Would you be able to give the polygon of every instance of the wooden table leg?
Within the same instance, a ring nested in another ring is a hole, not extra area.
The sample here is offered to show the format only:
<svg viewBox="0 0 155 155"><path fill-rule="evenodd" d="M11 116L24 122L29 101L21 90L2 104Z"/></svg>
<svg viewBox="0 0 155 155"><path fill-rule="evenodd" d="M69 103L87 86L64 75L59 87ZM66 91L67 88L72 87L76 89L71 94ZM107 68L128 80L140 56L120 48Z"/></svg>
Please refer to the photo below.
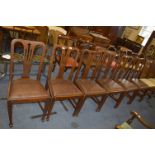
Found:
<svg viewBox="0 0 155 155"><path fill-rule="evenodd" d="M0 31L0 52L2 52L3 40L3 33L4 32Z"/></svg>

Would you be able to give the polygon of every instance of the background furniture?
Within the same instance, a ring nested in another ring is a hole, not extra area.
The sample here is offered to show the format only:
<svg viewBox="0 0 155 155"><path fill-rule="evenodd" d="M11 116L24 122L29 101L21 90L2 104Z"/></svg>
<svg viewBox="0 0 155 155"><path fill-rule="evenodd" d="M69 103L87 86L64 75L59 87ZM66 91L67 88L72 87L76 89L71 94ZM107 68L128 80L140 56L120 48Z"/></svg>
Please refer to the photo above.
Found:
<svg viewBox="0 0 155 155"><path fill-rule="evenodd" d="M46 43L45 44L45 46L48 42L48 38L49 28L46 26L35 26L35 27L40 33L41 34L37 36L36 40L42 42Z"/></svg>
<svg viewBox="0 0 155 155"><path fill-rule="evenodd" d="M117 38L114 44L116 47L121 46L125 47L131 50L135 53L138 53L142 47L141 44L139 44L130 40L129 40L125 38Z"/></svg>
<svg viewBox="0 0 155 155"><path fill-rule="evenodd" d="M90 35L93 36L93 41L96 45L107 48L107 46L108 48L111 42L111 40L110 39L106 37L101 34L96 33L92 32L90 32Z"/></svg>
<svg viewBox="0 0 155 155"><path fill-rule="evenodd" d="M52 43L53 46L57 44L58 44L58 39L59 35L66 35L67 33L67 32L64 28L53 26L48 26L49 32L48 36L49 34L49 42Z"/></svg>
<svg viewBox="0 0 155 155"><path fill-rule="evenodd" d="M113 44L116 40L117 38L122 36L123 32L124 32L125 26L89 26L89 28L88 26L89 30L102 35L110 39L112 43Z"/></svg>
<svg viewBox="0 0 155 155"><path fill-rule="evenodd" d="M31 26L1 26L0 28L2 33L1 36L1 40L3 41L4 39L3 30L8 31L9 31L11 36L10 41L13 39L18 38L16 37L23 39L36 40L36 38L39 34L40 36L40 33L35 27ZM2 51L2 42L0 42L1 43L0 47L0 51Z"/></svg>
<svg viewBox="0 0 155 155"><path fill-rule="evenodd" d="M155 31L153 31L151 35L144 48L143 49L142 54L143 52L145 56L149 59L155 59Z"/></svg>

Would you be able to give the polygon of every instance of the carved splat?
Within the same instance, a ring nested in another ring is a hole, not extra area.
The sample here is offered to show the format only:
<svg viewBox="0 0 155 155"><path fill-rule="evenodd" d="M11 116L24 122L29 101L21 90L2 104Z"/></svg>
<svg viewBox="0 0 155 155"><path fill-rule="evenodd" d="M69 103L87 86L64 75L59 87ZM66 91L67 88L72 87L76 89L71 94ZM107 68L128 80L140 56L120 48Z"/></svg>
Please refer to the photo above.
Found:
<svg viewBox="0 0 155 155"><path fill-rule="evenodd" d="M70 73L68 75L68 79L71 80L73 76L75 70L78 66L79 53L79 49L71 47L67 47L59 45L56 45L53 49L52 54L50 60L50 64L48 72L48 79L52 78L51 77L52 71L54 68L56 63L60 64L59 65L59 68L58 73L55 78L58 79L62 79L64 78L65 70L66 72L66 67L67 67L70 69ZM69 67L67 66L66 66L68 62L69 61L71 60L71 65Z"/></svg>
<svg viewBox="0 0 155 155"><path fill-rule="evenodd" d="M43 68L43 65L46 52L46 48L44 43L40 42L26 40L20 39L14 39L11 43L11 56L10 71L11 75L13 74L14 70L14 60L15 46L17 43L21 43L23 46L23 72L22 77L25 78L29 78L29 75L31 70L32 64L35 48L38 46L42 48L42 52L40 56L39 68L38 69L37 79L40 80L42 68Z"/></svg>

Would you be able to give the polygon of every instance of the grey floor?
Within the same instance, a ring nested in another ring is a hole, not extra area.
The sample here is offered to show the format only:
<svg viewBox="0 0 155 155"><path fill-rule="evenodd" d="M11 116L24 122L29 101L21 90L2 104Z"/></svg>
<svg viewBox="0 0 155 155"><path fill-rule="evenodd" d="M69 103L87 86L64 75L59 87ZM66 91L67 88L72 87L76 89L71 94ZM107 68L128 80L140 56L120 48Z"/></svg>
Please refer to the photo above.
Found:
<svg viewBox="0 0 155 155"><path fill-rule="evenodd" d="M81 111L78 117L72 117L73 109L71 105L66 101L64 103L68 109L68 111L66 111L60 103L61 102L56 102L54 106L54 110L52 110L58 113L53 115L52 116L48 122L41 122L40 118L37 118L33 119L30 117L40 114L42 114L40 107L36 104L28 104L14 105L13 110L13 116L14 128L21 129L33 128L36 129L42 129L46 128L48 129L52 128L61 129L109 129L114 128L115 125L123 122L128 119L132 110L139 112L143 117L153 125L155 126L155 98L153 97L150 99L145 98L142 102L138 102L138 97L134 100L133 104L129 105L126 104L127 100L125 97L124 99L120 106L116 109L114 109L114 101L110 98L107 99L101 111L102 112L95 112L96 106L96 105L91 99L87 99L82 110ZM1 99L0 102L0 128L4 129L9 128L8 123L7 106L6 101L8 82L8 74L7 76L0 80L0 95ZM135 120L132 125L133 128L143 128L143 126ZM42 76L42 82L45 83L46 78ZM16 72L20 71L19 70L19 67L17 66ZM2 66L0 66L0 69L2 69Z"/></svg>

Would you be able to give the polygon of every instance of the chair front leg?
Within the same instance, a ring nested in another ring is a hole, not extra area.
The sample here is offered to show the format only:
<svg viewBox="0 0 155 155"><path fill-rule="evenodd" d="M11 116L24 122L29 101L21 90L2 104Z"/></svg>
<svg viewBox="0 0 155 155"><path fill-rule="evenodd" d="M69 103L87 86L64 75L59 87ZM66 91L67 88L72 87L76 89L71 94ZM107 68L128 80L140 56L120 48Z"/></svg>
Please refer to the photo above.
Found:
<svg viewBox="0 0 155 155"><path fill-rule="evenodd" d="M120 104L123 99L125 94L124 93L123 91L121 94L120 92L120 95L118 99L117 98L116 103L114 107L115 108L117 108Z"/></svg>
<svg viewBox="0 0 155 155"><path fill-rule="evenodd" d="M96 110L96 112L100 112L101 109L106 100L108 96L107 95L103 95L100 102L99 102L98 106Z"/></svg>
<svg viewBox="0 0 155 155"><path fill-rule="evenodd" d="M51 106L48 104L51 104L51 100L47 100L49 101L45 102L45 105L43 109L43 114L41 119L44 123L45 118L47 115L49 106Z"/></svg>
<svg viewBox="0 0 155 155"><path fill-rule="evenodd" d="M138 93L137 91L134 91L132 95L130 97L128 102L127 103L127 104L131 104L136 97Z"/></svg>
<svg viewBox="0 0 155 155"><path fill-rule="evenodd" d="M13 127L12 116L12 110L13 106L11 102L8 101L7 104L8 113L9 119L9 127L12 128Z"/></svg>
<svg viewBox="0 0 155 155"><path fill-rule="evenodd" d="M53 99L51 99L49 103L45 105L45 107L46 105L45 110L47 114L45 114L46 116L46 120L49 121L50 116L52 113L53 108L55 100Z"/></svg>
<svg viewBox="0 0 155 155"><path fill-rule="evenodd" d="M78 116L84 104L86 97L80 97L78 103L76 105L75 109L73 113L73 116Z"/></svg>

